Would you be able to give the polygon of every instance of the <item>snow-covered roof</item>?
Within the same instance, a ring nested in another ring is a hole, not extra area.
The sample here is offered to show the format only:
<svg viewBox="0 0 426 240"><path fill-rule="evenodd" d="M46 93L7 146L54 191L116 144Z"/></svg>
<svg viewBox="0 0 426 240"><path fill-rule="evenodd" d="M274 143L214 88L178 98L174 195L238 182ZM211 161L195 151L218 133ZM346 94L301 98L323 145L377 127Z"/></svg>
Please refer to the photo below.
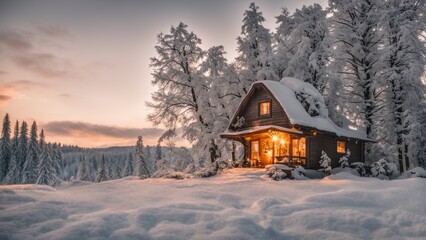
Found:
<svg viewBox="0 0 426 240"><path fill-rule="evenodd" d="M286 113L289 119L291 124L301 126L309 127L329 132L334 133L338 136L344 137L355 138L369 141L373 141L367 138L366 134L362 131L358 131L339 127L328 117L328 112L325 106L324 100L320 93L310 84L297 79L289 77L285 77L280 82L267 80L259 81L255 82L251 87L252 89L256 84L261 84L267 88L270 91ZM319 105L319 116L310 116L296 97L295 92L299 93L302 92L311 96Z"/></svg>

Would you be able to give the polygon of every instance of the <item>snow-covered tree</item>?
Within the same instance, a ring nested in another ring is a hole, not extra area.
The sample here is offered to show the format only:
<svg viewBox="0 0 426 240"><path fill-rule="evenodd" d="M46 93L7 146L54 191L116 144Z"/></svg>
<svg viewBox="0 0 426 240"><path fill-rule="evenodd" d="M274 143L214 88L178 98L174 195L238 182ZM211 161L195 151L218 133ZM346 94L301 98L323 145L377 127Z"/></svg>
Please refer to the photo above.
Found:
<svg viewBox="0 0 426 240"><path fill-rule="evenodd" d="M378 161L374 163L372 169L372 173L374 177L378 177L380 179L391 179L393 176L398 174L398 171L396 165L382 158Z"/></svg>
<svg viewBox="0 0 426 240"><path fill-rule="evenodd" d="M123 171L122 176L125 177L133 175L133 154L131 153L129 153L127 159L126 157L125 165Z"/></svg>
<svg viewBox="0 0 426 240"><path fill-rule="evenodd" d="M340 158L338 163L340 164L342 168L345 168L349 166L349 158L351 153L349 149L347 149L346 154Z"/></svg>
<svg viewBox="0 0 426 240"><path fill-rule="evenodd" d="M159 160L162 159L162 152L160 142L158 142L156 146L156 153L155 160Z"/></svg>
<svg viewBox="0 0 426 240"><path fill-rule="evenodd" d="M54 143L53 146L52 154L53 160L53 165L57 174L58 177L60 177L62 173L62 166L63 154L60 146L56 143Z"/></svg>
<svg viewBox="0 0 426 240"><path fill-rule="evenodd" d="M134 163L135 170L134 168L135 175L141 178L145 178L150 176L149 167L148 169L146 158L145 160L144 153L144 149L142 136L138 136L138 139L136 144L135 155L135 165Z"/></svg>
<svg viewBox="0 0 426 240"><path fill-rule="evenodd" d="M382 68L379 60L380 54L379 49L380 37L378 33L379 12L380 6L378 6L379 1L375 0L330 0L329 5L332 15L330 19L330 23L332 27L332 33L335 44L332 56L332 61L330 65L330 72L334 72L338 73L340 79L344 81L344 88L348 92L340 95L347 97L345 107L348 115L357 120L362 122L365 127L367 136L374 139L375 123L375 116L380 108L380 101L377 101L381 91L377 88L380 86L378 75ZM371 149L367 145L367 152L371 154Z"/></svg>
<svg viewBox="0 0 426 240"><path fill-rule="evenodd" d="M87 161L86 157L82 157L81 156L79 165L76 179L83 181L90 181L90 169L88 165L88 159Z"/></svg>
<svg viewBox="0 0 426 240"><path fill-rule="evenodd" d="M6 114L3 120L2 131L0 141L0 183L3 182L4 178L6 177L9 166L10 160L11 162L12 152L11 131L11 125L9 117L9 114Z"/></svg>
<svg viewBox="0 0 426 240"><path fill-rule="evenodd" d="M319 163L320 163L320 165L324 170L324 172L326 176L331 175L332 171L331 162L331 160L328 156L324 151L322 151Z"/></svg>
<svg viewBox="0 0 426 240"><path fill-rule="evenodd" d="M200 133L207 123L202 113L206 98L204 97L207 93L208 87L205 83L205 79L198 70L200 60L202 59L204 52L199 46L202 42L195 34L187 31L187 25L181 23L176 27L172 27L169 34L160 33L157 37L158 42L155 48L158 56L151 58L151 66L154 70L152 83L158 88L152 95L152 101L146 104L155 112L148 114L148 119L154 123L154 125L164 124L167 130L160 139L160 141L167 139L176 135L175 129L180 126L182 127L183 137L191 142L195 142L200 135Z"/></svg>
<svg viewBox="0 0 426 240"><path fill-rule="evenodd" d="M167 176L173 172L175 171L170 167L170 162L165 159L160 159L162 160L156 161L156 170L154 174L153 175L154 178L166 177Z"/></svg>
<svg viewBox="0 0 426 240"><path fill-rule="evenodd" d="M44 132L44 130L42 129L39 136L39 148L41 152L46 144Z"/></svg>
<svg viewBox="0 0 426 240"><path fill-rule="evenodd" d="M237 38L238 49L239 55L236 60L241 68L241 72L243 80L241 87L247 92L250 85L257 80L266 80L264 79L275 80L278 78L272 63L272 45L271 36L268 29L261 24L265 21L262 12L259 11L259 7L254 4L256 3L250 3L249 10L246 10L244 14L241 36Z"/></svg>
<svg viewBox="0 0 426 240"><path fill-rule="evenodd" d="M107 181L108 180L107 176L106 167L106 162L105 157L106 156L102 155L101 161L99 165L98 166L96 178L96 182L98 182L98 183L103 181Z"/></svg>
<svg viewBox="0 0 426 240"><path fill-rule="evenodd" d="M12 156L11 160L9 164L9 168L6 176L4 180L4 183L7 184L16 184L20 183L21 179L18 177L20 176L18 166L16 155L17 154L12 154Z"/></svg>
<svg viewBox="0 0 426 240"><path fill-rule="evenodd" d="M387 1L381 15L380 26L383 39L383 45L384 53L381 58L384 64L382 77L387 86L383 100L386 104L386 108L382 112L383 117L382 121L383 125L381 134L385 139L388 144L386 151L390 153L390 157L398 160L401 171L405 171L422 163L418 161L425 158L422 143L426 137L426 127L422 122L422 115L425 111L425 86L420 79L424 73L426 61L425 58L426 51L425 38L424 34L426 29L424 18L426 10L425 1L415 0L411 1L405 0L392 0Z"/></svg>
<svg viewBox="0 0 426 240"><path fill-rule="evenodd" d="M288 51L282 52L276 54L285 54L285 57L277 57L280 59L288 58L287 66L283 73L284 76L291 76L302 80L311 84L323 95L326 87L326 65L329 52L328 49L329 45L328 36L329 29L327 24L326 17L327 14L318 3L310 6L304 6L300 9L297 9L289 18L288 11L284 10L281 15L277 17L278 23L284 25L277 28L277 36L284 39L279 39L278 44L284 44L277 49L285 49Z"/></svg>
<svg viewBox="0 0 426 240"><path fill-rule="evenodd" d="M25 183L36 183L38 175L38 171L37 166L38 168L39 154L40 150L39 149L37 126L36 122L34 121L31 127L30 138L28 146L28 152L27 157L25 161L24 166L22 173L22 182Z"/></svg>
<svg viewBox="0 0 426 240"><path fill-rule="evenodd" d="M52 185L55 183L56 179L56 173L55 169L53 165L52 151L50 146L45 144L44 144L42 149L41 152L39 162L37 168L38 172L38 176L36 182L37 184Z"/></svg>
<svg viewBox="0 0 426 240"><path fill-rule="evenodd" d="M21 125L20 133L19 138L18 148L17 153L17 157L18 169L20 174L20 178L22 182L22 172L24 168L24 164L26 160L28 153L28 127L26 122L24 120Z"/></svg>

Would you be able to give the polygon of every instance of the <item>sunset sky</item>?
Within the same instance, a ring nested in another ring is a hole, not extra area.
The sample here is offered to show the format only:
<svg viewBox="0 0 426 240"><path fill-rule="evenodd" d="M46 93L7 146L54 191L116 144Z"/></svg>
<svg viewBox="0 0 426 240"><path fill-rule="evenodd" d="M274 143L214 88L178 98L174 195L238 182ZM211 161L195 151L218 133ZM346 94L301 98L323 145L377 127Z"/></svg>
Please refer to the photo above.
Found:
<svg viewBox="0 0 426 240"><path fill-rule="evenodd" d="M215 45L224 45L228 60L232 61L236 56L236 37L240 34L243 14L252 0L230 1L226 0L212 1L181 0L159 1L111 1L32 1L18 0L0 1L0 112L2 119L6 112L10 114L13 124L15 120L38 121L39 127L45 129L48 140L88 147L100 147L118 145L133 145L138 135L143 135L145 144L154 145L163 131L160 126L156 128L145 118L149 110L145 105L154 89L151 83L150 57L155 56L156 35L161 32L168 32L171 25L176 26L181 20L202 39L203 50ZM279 15L282 7L288 8L290 12L314 1L288 0L266 0L256 1L266 19L265 26L274 31L276 27L275 16ZM188 145L184 141L179 140L176 145ZM327 0L317 1L324 7Z"/></svg>

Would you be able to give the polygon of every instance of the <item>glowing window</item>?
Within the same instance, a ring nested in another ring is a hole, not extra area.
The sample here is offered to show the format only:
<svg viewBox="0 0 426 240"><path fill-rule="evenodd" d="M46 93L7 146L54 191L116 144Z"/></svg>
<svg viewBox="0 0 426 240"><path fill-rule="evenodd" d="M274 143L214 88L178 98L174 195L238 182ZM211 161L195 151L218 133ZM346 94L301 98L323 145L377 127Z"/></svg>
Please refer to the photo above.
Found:
<svg viewBox="0 0 426 240"><path fill-rule="evenodd" d="M266 115L270 115L270 110L271 104L268 100L268 102L263 102L259 104L259 115L262 116Z"/></svg>
<svg viewBox="0 0 426 240"><path fill-rule="evenodd" d="M344 141L343 141L337 141L337 152L340 153L345 153L345 148L346 150L345 143Z"/></svg>

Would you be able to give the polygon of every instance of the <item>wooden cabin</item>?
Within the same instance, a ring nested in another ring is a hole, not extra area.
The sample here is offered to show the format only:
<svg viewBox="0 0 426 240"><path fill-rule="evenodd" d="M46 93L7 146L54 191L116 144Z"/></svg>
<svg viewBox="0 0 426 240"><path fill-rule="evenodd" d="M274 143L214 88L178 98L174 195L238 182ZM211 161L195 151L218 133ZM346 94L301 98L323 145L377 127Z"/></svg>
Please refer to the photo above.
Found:
<svg viewBox="0 0 426 240"><path fill-rule="evenodd" d="M241 142L245 148L245 166L252 167L262 167L269 164L281 163L290 166L302 165L306 168L316 169L320 168L319 163L321 152L325 151L332 160L332 167L339 166L338 161L349 149L351 153L349 158L350 162L364 162L364 145L366 141L370 141L363 132L339 127L328 117L328 111L318 116L311 116L296 96L296 93L301 91L310 94L319 99L319 105L323 104L323 98L312 85L293 78L284 78L281 82L273 81L257 81L251 87L246 97L242 100L232 119L226 132L222 133L221 137Z"/></svg>

